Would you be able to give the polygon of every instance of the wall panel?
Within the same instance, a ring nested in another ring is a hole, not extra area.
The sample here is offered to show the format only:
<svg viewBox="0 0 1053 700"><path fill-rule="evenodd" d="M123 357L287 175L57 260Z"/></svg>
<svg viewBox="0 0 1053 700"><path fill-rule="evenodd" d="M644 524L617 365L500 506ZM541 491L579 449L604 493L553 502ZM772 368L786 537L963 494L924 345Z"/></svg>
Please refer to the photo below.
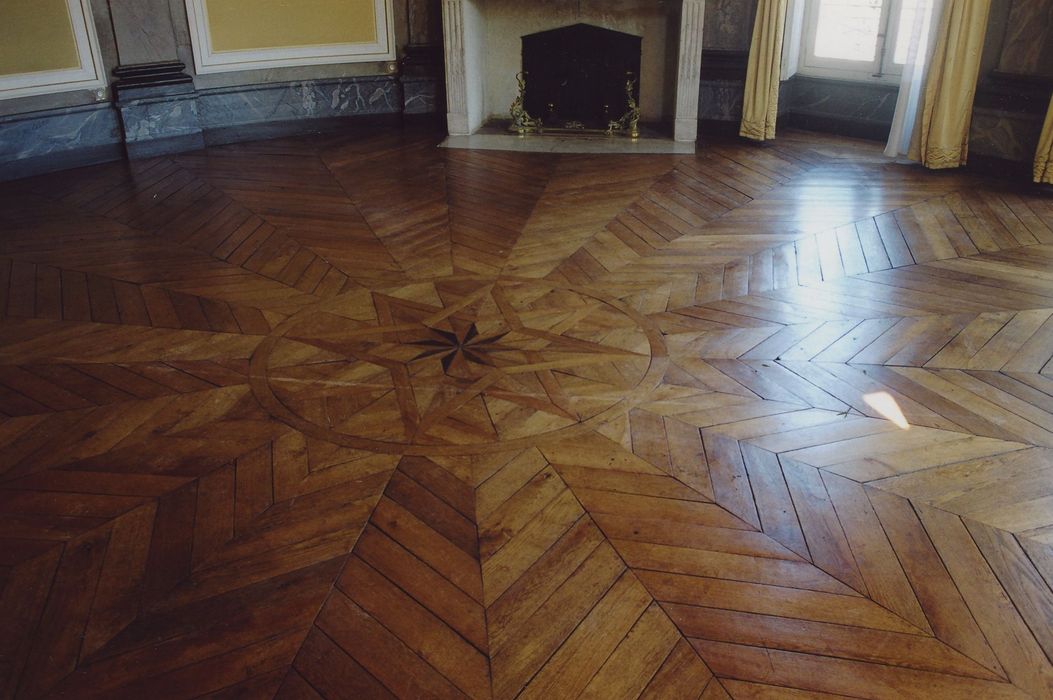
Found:
<svg viewBox="0 0 1053 700"><path fill-rule="evenodd" d="M391 0L186 0L197 73L207 73L286 66L389 60L395 59Z"/></svg>
<svg viewBox="0 0 1053 700"><path fill-rule="evenodd" d="M97 87L104 85L104 74L88 0L3 0L0 4L0 99Z"/></svg>

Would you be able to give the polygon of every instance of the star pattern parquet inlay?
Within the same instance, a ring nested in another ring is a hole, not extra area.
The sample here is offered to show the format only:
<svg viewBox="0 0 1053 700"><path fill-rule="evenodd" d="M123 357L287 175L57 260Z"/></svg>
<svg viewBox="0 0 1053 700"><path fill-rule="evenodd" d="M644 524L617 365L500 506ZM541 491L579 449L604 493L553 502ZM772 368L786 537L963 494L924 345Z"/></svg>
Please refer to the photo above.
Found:
<svg viewBox="0 0 1053 700"><path fill-rule="evenodd" d="M1047 194L966 173L933 173L884 161L874 145L797 132L762 146L715 140L691 156L561 155L439 149L440 133L425 127L386 128L218 147L170 157L98 166L0 184L0 698L800 698L1051 698L1053 680L1053 203Z"/></svg>
<svg viewBox="0 0 1053 700"><path fill-rule="evenodd" d="M305 310L283 324L257 350L252 361L256 396L274 415L306 433L356 448L404 454L466 454L530 444L602 421L608 414L626 411L631 402L658 384L667 357L660 332L642 315L621 302L530 279L453 277L382 290L354 291Z"/></svg>

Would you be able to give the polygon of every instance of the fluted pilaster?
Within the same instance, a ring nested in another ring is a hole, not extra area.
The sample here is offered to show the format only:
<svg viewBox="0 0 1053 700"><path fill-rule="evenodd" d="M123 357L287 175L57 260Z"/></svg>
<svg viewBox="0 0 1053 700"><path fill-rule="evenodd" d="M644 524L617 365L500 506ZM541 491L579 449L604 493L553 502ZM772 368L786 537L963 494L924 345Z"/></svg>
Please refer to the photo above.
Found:
<svg viewBox="0 0 1053 700"><path fill-rule="evenodd" d="M697 138L702 45L705 4L705 0L683 0L680 28L674 138L678 141L693 142Z"/></svg>

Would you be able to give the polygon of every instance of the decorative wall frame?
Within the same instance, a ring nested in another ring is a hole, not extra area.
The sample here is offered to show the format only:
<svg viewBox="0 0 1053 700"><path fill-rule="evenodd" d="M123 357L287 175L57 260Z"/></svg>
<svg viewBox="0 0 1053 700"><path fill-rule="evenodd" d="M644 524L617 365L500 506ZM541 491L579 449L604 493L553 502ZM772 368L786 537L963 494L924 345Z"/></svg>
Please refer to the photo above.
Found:
<svg viewBox="0 0 1053 700"><path fill-rule="evenodd" d="M196 73L202 74L282 67L359 62L390 61L396 59L392 0L373 0L377 41L372 43L348 43L241 50L217 52L213 50L208 18L207 0L185 0L188 16Z"/></svg>
<svg viewBox="0 0 1053 700"><path fill-rule="evenodd" d="M33 72L0 76L0 99L5 99L85 89L92 90L104 87L106 83L106 75L89 0L66 0L73 31L79 63L77 68Z"/></svg>

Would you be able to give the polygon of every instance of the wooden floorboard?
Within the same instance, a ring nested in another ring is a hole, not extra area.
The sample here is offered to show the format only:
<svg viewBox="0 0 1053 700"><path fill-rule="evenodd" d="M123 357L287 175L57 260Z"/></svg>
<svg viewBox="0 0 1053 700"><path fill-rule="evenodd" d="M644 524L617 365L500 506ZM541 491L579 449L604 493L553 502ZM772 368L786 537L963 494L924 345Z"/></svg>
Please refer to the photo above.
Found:
<svg viewBox="0 0 1053 700"><path fill-rule="evenodd" d="M965 173L939 175L886 161L872 144L794 131L765 146L718 140L687 156L562 155L440 149L437 130L414 126L239 144L129 163L114 163L3 184L0 194L0 698L737 698L1053 698L1053 210L1047 194Z"/></svg>

